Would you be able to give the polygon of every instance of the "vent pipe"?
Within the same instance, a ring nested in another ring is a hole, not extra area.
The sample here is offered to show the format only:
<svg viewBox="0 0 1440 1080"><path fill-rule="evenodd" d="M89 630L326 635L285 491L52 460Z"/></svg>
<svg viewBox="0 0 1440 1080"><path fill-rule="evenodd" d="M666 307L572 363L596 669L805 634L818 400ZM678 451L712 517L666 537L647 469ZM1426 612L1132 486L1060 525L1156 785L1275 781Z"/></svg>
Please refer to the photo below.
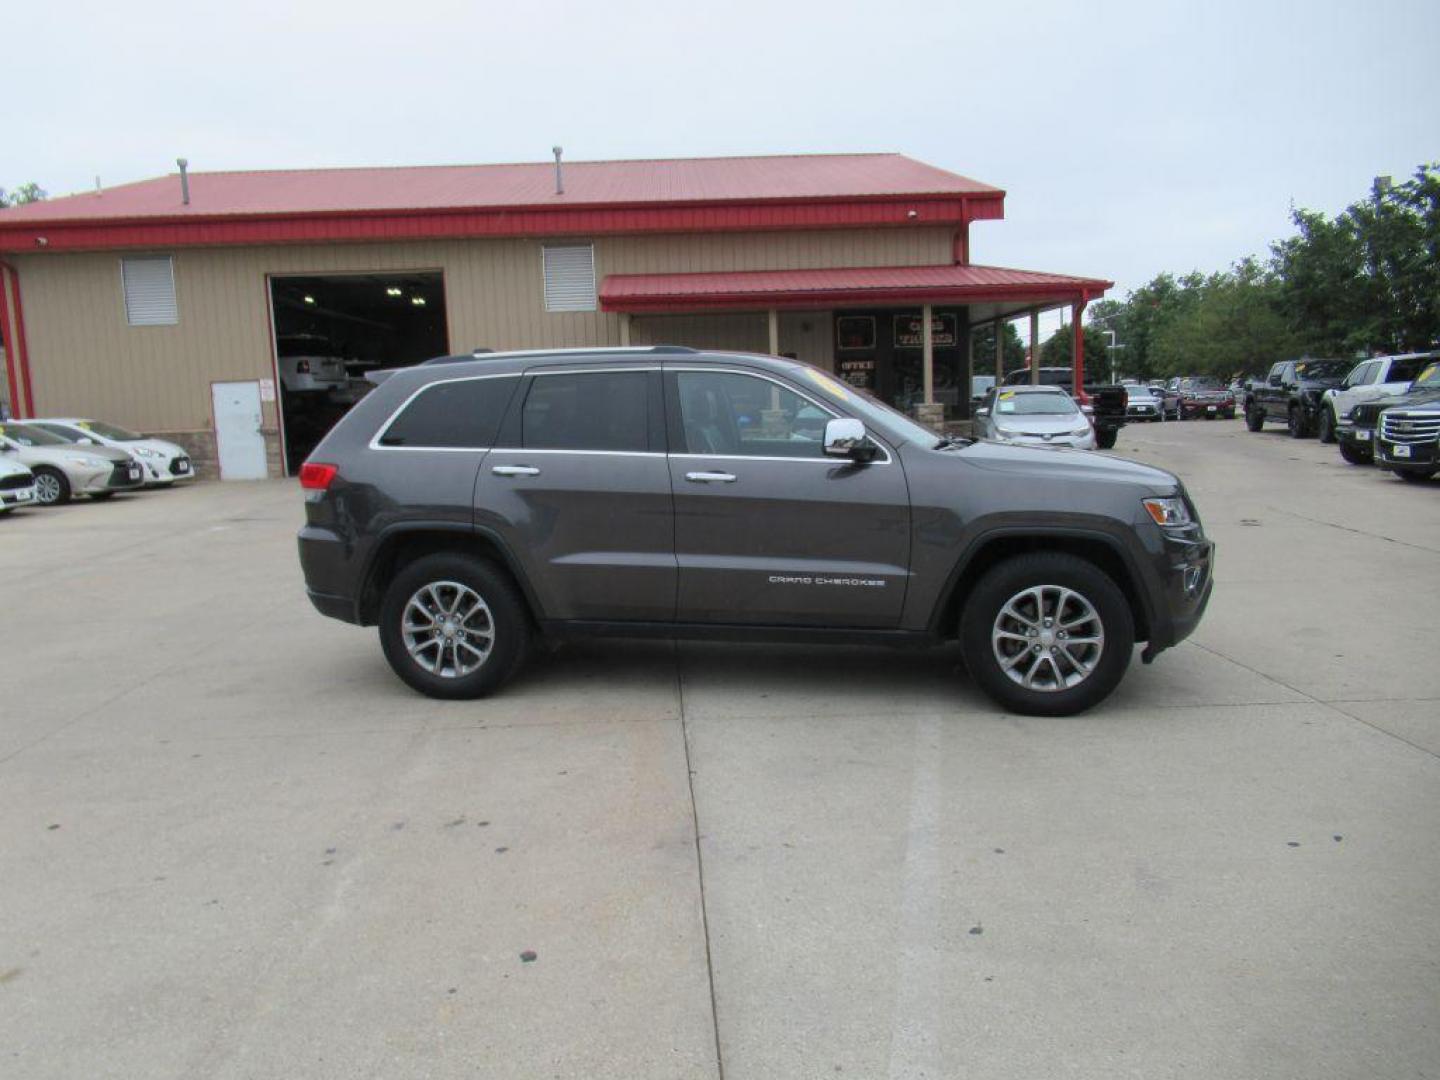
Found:
<svg viewBox="0 0 1440 1080"><path fill-rule="evenodd" d="M562 160L563 147L557 145L551 148L555 159L555 195L564 195L563 179Z"/></svg>
<svg viewBox="0 0 1440 1080"><path fill-rule="evenodd" d="M181 184L182 204L186 205L190 205L190 197L188 181L188 160L184 158L177 158L177 163Z"/></svg>

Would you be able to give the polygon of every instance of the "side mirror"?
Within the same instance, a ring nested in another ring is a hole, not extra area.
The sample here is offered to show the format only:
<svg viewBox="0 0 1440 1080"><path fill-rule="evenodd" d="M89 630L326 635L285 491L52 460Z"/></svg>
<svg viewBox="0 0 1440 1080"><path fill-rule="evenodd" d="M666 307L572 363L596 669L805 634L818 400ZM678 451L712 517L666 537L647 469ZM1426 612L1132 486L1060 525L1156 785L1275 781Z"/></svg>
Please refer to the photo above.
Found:
<svg viewBox="0 0 1440 1080"><path fill-rule="evenodd" d="M830 419L825 426L823 450L826 456L839 457L860 461L868 460L875 456L875 446L868 441L863 423L859 419L847 418Z"/></svg>

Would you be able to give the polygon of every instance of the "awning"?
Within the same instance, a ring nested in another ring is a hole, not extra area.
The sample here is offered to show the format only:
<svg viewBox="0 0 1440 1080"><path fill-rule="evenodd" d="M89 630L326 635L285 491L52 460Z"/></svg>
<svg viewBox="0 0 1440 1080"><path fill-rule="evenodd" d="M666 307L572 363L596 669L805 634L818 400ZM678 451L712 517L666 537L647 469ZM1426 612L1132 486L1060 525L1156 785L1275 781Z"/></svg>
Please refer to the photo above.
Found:
<svg viewBox="0 0 1440 1080"><path fill-rule="evenodd" d="M972 265L846 268L704 273L607 275L598 293L602 310L637 314L780 309L818 309L878 305L960 304L993 307L986 315L1003 315L1032 308L1085 302L1099 297L1114 284L1109 281L1033 271Z"/></svg>

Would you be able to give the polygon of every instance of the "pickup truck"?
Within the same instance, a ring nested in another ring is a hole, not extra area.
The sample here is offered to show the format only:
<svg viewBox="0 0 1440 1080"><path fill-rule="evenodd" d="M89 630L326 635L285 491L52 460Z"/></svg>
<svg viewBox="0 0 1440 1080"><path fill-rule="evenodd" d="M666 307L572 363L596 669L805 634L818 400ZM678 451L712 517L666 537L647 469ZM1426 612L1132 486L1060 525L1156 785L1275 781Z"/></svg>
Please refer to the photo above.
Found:
<svg viewBox="0 0 1440 1080"><path fill-rule="evenodd" d="M1267 421L1284 421L1292 438L1306 438L1315 431L1320 413L1323 396L1326 391L1340 385L1355 364L1351 360L1302 358L1274 363L1265 381L1252 383L1243 406L1247 427L1252 432L1260 432Z"/></svg>
<svg viewBox="0 0 1440 1080"><path fill-rule="evenodd" d="M1426 365L1440 357L1440 353L1430 352L1377 357L1358 363L1349 373L1341 385L1324 393L1318 427L1320 442L1331 443L1338 441L1340 429L1351 426L1351 413L1361 402L1403 393Z"/></svg>
<svg viewBox="0 0 1440 1080"><path fill-rule="evenodd" d="M1123 385L1087 384L1083 385L1079 401L1083 408L1087 409L1094 429L1097 449L1110 449L1114 447L1120 429L1125 425L1128 402L1128 393ZM1071 393L1073 384L1073 370L1068 367L1040 367L1038 373L1038 385L1060 387ZM1030 368L1023 368L1005 375L1004 386L1031 385Z"/></svg>

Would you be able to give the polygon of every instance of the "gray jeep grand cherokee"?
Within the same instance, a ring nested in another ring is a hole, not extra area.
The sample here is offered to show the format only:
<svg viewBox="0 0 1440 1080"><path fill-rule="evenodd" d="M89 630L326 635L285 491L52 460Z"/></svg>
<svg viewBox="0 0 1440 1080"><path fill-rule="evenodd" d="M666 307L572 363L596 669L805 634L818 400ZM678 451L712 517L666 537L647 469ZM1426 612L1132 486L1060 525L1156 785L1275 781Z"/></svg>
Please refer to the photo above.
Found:
<svg viewBox="0 0 1440 1080"><path fill-rule="evenodd" d="M324 438L302 470L307 522L298 537L310 600L323 615L378 628L383 651L399 678L431 697L473 698L497 689L519 669L535 636L609 635L922 645L958 638L973 679L1005 708L1028 714L1071 715L1102 701L1119 682L1139 640L1147 662L1193 630L1210 598L1212 549L1181 482L1165 471L1095 454L942 438L811 366L779 358L656 348L498 354L393 372Z"/></svg>

